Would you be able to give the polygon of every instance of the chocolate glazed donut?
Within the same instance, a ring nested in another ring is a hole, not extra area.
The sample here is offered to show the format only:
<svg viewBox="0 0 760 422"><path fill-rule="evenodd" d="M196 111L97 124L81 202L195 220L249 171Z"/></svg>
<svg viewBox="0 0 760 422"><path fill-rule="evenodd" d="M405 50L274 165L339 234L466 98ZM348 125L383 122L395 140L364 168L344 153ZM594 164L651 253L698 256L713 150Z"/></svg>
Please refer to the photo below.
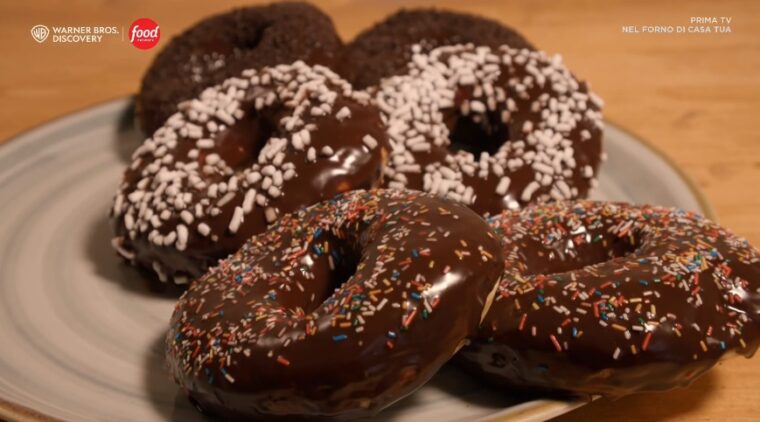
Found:
<svg viewBox="0 0 760 422"><path fill-rule="evenodd" d="M475 332L491 301L495 284L502 270L501 245L482 218L465 207L419 192L395 190L354 191L283 217L189 287L176 306L167 338L167 359L177 381L201 409L226 418L318 416L358 417L375 413L420 387L463 345L467 337Z"/></svg>
<svg viewBox="0 0 760 422"><path fill-rule="evenodd" d="M343 45L329 17L314 6L304 3L279 3L269 5L242 8L204 19L174 38L157 56L144 76L136 102L137 115L142 129L149 136L157 129L175 112L178 103L196 97L207 87L219 84L229 77L237 76L246 69L289 63L302 60L309 64L331 65Z"/></svg>
<svg viewBox="0 0 760 422"><path fill-rule="evenodd" d="M695 213L661 207L580 201L534 206L494 217L490 224L505 238L505 271L492 307L483 323L478 339L460 354L467 367L488 378L507 384L580 393L618 395L685 386L731 352L750 357L760 344L760 253L744 240Z"/></svg>
<svg viewBox="0 0 760 422"><path fill-rule="evenodd" d="M376 91L375 103L380 108L392 146L392 153L385 174L387 187L418 189L463 202L482 214L495 214L505 209L514 209L532 202L585 197L596 182L596 174L602 158L602 139L601 100L591 92L587 84L575 78L557 56L551 57L542 52L505 46L494 49L486 46L459 45L436 48L427 53L418 46L412 47L413 55L406 74L383 79Z"/></svg>
<svg viewBox="0 0 760 422"><path fill-rule="evenodd" d="M367 95L353 91L350 85L326 68L298 63L247 71L205 91L197 98L181 103L178 111L134 152L132 164L126 171L112 208L112 220L115 230L114 246L120 255L132 263L154 270L161 281L172 280L180 285L201 275L209 265L237 250L249 237L262 231L280 215L332 197L338 193L359 188L371 188L379 185L389 149L385 132L377 109L369 104Z"/></svg>
<svg viewBox="0 0 760 422"><path fill-rule="evenodd" d="M344 50L336 71L350 81L356 89L364 89L378 84L383 78L406 73L408 63L412 56L411 47L420 44L425 52L441 46L472 43L476 45L487 46L495 49L505 44L518 49L533 49L532 45L520 34L514 30L493 20L474 15L430 9L419 9L415 10L401 10L358 35Z"/></svg>

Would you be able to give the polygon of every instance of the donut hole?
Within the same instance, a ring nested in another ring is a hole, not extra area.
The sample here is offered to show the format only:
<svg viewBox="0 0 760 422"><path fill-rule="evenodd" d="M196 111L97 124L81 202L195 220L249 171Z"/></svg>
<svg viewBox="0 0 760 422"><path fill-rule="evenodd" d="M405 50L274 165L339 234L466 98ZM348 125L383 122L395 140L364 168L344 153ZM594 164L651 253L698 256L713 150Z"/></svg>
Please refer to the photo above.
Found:
<svg viewBox="0 0 760 422"><path fill-rule="evenodd" d="M271 21L257 26L255 25L244 26L245 32L235 44L239 49L246 50L254 50L259 46L264 36L265 31L272 25Z"/></svg>
<svg viewBox="0 0 760 422"><path fill-rule="evenodd" d="M336 290L341 288L356 273L361 257L359 253L350 242L332 237L327 243L329 244L329 251L325 251L322 260L321 265L326 266L326 270L328 281L315 288L318 290L312 292L315 298L303 309L308 313L314 311L333 295Z"/></svg>
<svg viewBox="0 0 760 422"><path fill-rule="evenodd" d="M481 153L486 152L492 155L496 153L502 146L506 142L510 139L510 133L508 125L502 123L498 113L494 112L489 112L480 114L455 118L449 136L451 144L448 148L454 152L461 151L465 151L479 157Z"/></svg>
<svg viewBox="0 0 760 422"><path fill-rule="evenodd" d="M639 233L634 233L623 237L614 235L605 231L598 230L572 236L565 236L552 240L542 240L535 239L520 251L524 258L528 269L524 275L549 275L572 271L599 264L612 260L628 256L636 252L641 245Z"/></svg>
<svg viewBox="0 0 760 422"><path fill-rule="evenodd" d="M276 127L268 109L258 112L249 109L243 118L238 120L219 135L214 151L234 170L239 170L250 168L257 160L260 153L270 138L274 135Z"/></svg>

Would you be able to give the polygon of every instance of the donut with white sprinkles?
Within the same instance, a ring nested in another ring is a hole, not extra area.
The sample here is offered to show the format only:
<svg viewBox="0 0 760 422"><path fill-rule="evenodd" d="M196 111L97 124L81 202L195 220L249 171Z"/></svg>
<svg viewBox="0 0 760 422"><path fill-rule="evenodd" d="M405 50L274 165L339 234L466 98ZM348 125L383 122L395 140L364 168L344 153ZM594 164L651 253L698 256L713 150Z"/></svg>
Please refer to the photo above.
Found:
<svg viewBox="0 0 760 422"><path fill-rule="evenodd" d="M237 250L249 237L262 231L280 215L354 189L369 189L380 184L389 149L386 133L379 112L365 93L353 91L350 85L325 67L307 65L299 61L292 64L248 70L204 91L199 97L180 103L177 112L134 152L132 162L115 197L111 213L116 235L112 243L120 255L131 262L156 272L160 280L182 284L200 275L218 260Z"/></svg>
<svg viewBox="0 0 760 422"><path fill-rule="evenodd" d="M467 207L421 192L397 190L354 191L285 216L191 285L175 307L167 339L167 360L175 378L196 405L205 412L225 418L333 416L352 417L372 415L423 385L476 331L493 298L495 284L502 272L501 244L483 219Z"/></svg>
<svg viewBox="0 0 760 422"><path fill-rule="evenodd" d="M463 202L482 214L495 214L505 209L515 209L530 202L582 198L596 182L595 178L602 157L602 100L590 91L587 83L577 80L563 64L560 57L524 48L519 49L503 46L497 49L469 44L439 47L427 52L415 45L407 74L382 79L374 97L386 124L393 150L386 171L386 187L418 189Z"/></svg>
<svg viewBox="0 0 760 422"><path fill-rule="evenodd" d="M745 240L696 213L662 207L580 201L531 206L492 217L491 224L505 241L505 270L494 301L476 341L459 355L470 369L494 381L524 387L616 396L635 392L664 390L687 385L730 353L751 357L760 343L760 253Z"/></svg>

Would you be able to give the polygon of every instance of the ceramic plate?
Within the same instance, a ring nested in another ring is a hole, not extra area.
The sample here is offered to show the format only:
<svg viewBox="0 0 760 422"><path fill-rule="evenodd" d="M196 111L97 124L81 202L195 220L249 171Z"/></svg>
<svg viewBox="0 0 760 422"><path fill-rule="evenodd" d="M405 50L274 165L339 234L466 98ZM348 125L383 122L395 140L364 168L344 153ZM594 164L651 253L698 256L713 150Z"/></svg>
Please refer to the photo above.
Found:
<svg viewBox="0 0 760 422"><path fill-rule="evenodd" d="M178 292L153 292L136 271L120 263L111 249L107 210L129 155L141 138L133 128L130 98L115 100L52 122L19 136L0 149L0 267L0 418L32 420L101 421L191 421L203 419L179 393L163 367L163 336ZM487 389L453 367L447 367L421 390L381 413L379 420L434 420L438 421L507 420L533 421L550 418L584 404L580 401L566 401L517 396ZM608 123L606 131L606 146L609 157L603 168L596 198L677 206L710 214L710 210L689 182L660 155L624 131Z"/></svg>

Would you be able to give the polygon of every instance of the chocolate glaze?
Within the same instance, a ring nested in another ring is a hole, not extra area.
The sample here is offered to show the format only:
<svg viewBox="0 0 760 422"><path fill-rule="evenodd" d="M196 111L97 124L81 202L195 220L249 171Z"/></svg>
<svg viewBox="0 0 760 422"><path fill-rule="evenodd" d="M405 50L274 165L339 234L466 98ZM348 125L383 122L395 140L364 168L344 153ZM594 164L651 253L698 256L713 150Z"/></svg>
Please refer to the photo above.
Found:
<svg viewBox="0 0 760 422"><path fill-rule="evenodd" d="M441 46L471 43L477 45L488 46L495 49L502 45L507 45L517 48L525 48L534 49L532 45L517 31L494 20L463 13L431 9L399 10L360 34L346 46L335 70L347 79L358 89L364 89L378 84L384 78L405 73L411 56L411 46L421 44L426 51Z"/></svg>
<svg viewBox="0 0 760 422"><path fill-rule="evenodd" d="M112 213L116 236L114 243L121 255L139 265L154 269L162 280L172 279L184 283L203 274L207 267L238 249L246 239L264 230L277 216L331 197L340 192L379 185L389 148L383 126L376 108L368 104L366 96L353 92L348 84L323 66L312 67L299 63L247 72L205 92L197 98L181 105L179 114L174 116L136 151L115 199ZM228 95L232 88L235 98L223 113L215 102L218 95ZM244 209L243 218L236 230L230 228L238 208ZM256 192L255 199L247 210L246 197L251 190ZM311 110L319 105L328 110L317 115ZM373 148L366 144L368 135L377 143ZM180 231L187 232L187 242L180 242ZM208 144L200 148L198 139L205 139ZM214 166L207 171L203 168L210 163ZM166 185L175 182L172 192ZM176 198L189 196L178 203Z"/></svg>
<svg viewBox="0 0 760 422"><path fill-rule="evenodd" d="M602 156L601 100L590 91L587 84L576 79L557 57L550 57L541 52L504 46L493 49L487 46L460 45L439 47L428 52L416 45L406 75L384 78L374 98L388 127L393 150L386 172L388 187L404 187L432 192L467 204L481 214L492 215L506 209L514 209L532 202L585 197L593 185Z"/></svg>
<svg viewBox="0 0 760 422"><path fill-rule="evenodd" d="M167 338L167 359L176 379L200 408L226 418L317 416L357 417L373 414L420 387L474 334L488 305L502 267L500 243L483 220L468 208L419 192L397 190L354 191L283 217L194 283L177 303Z"/></svg>
<svg viewBox="0 0 760 422"><path fill-rule="evenodd" d="M619 395L685 386L731 352L750 357L760 344L760 254L744 240L695 213L661 207L580 201L531 206L491 218L491 226L505 239L505 271L494 302L482 326L478 339L459 354L467 368L492 380L517 386L592 394Z"/></svg>
<svg viewBox="0 0 760 422"><path fill-rule="evenodd" d="M178 103L197 96L207 87L219 84L229 77L237 76L245 69L258 68L303 60L311 64L331 65L343 46L329 17L317 8L307 3L278 3L269 5L240 8L226 13L205 18L174 38L157 56L144 76L136 104L141 127L147 134L151 134L163 125L167 118L175 112Z"/></svg>

